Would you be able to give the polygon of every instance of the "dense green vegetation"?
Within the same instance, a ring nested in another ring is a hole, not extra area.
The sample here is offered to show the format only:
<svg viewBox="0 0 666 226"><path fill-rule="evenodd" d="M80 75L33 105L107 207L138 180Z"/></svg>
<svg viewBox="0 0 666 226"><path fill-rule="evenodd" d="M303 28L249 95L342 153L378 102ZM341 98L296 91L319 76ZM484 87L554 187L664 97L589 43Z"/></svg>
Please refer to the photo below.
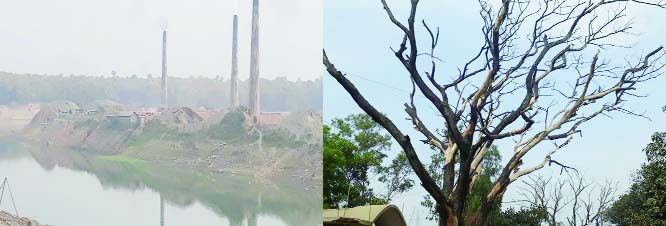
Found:
<svg viewBox="0 0 666 226"><path fill-rule="evenodd" d="M339 119L333 119L330 125L324 125L323 132L324 147L323 154L323 173L324 179L323 196L323 204L324 208L352 207L370 204L386 204L394 194L406 191L413 186L413 180L406 178L410 171L404 155L399 155L387 166L382 166L382 160L387 157L383 152L389 149L391 144L389 136L384 133L382 128L377 124L366 114L358 114ZM369 174L374 170L380 177L380 182L386 184L386 194L378 194L370 186Z"/></svg>
<svg viewBox="0 0 666 226"><path fill-rule="evenodd" d="M307 143L295 135L291 133L285 129L279 128L275 128L269 130L263 134L263 141L266 145L285 148L296 148L301 147Z"/></svg>
<svg viewBox="0 0 666 226"><path fill-rule="evenodd" d="M65 76L59 75L53 76L22 74L16 74L0 72L0 105L21 104L39 102L49 102L59 100L70 100L85 106L91 105L98 100L111 100L129 106L157 106L160 101L160 78L120 77ZM320 111L322 107L322 84L321 79L310 81L291 81L284 78L277 78L272 80L262 79L261 84L262 111L288 111L311 110ZM171 77L169 81L169 102L173 106L183 106L196 107L203 106L211 108L224 108L229 106L229 84L227 80L200 77L184 78ZM241 81L239 85L240 95L240 104L247 103L247 81Z"/></svg>
<svg viewBox="0 0 666 226"><path fill-rule="evenodd" d="M240 111L233 111L225 114L223 119L219 123L215 124L210 127L204 132L207 137L216 139L220 139L225 142L238 143L247 141L249 138L247 133L251 133L250 126L246 120L243 112L239 110Z"/></svg>
<svg viewBox="0 0 666 226"><path fill-rule="evenodd" d="M647 162L638 171L634 176L634 182L628 192L620 197L613 205L608 212L611 222L621 226L666 226L666 132L655 133L652 137L652 142L643 150L647 157Z"/></svg>
<svg viewBox="0 0 666 226"><path fill-rule="evenodd" d="M344 119L334 119L330 125L324 125L323 131L324 135L323 162L324 162L323 171L324 182L323 193L324 194L323 201L324 208L336 208L341 207L344 201L346 207L351 207L368 204L374 196L373 191L369 186L368 173L374 167L378 167L386 156L381 152L390 146L390 138L380 133L379 128L373 121L368 121L369 117L357 115L358 116L349 116Z"/></svg>

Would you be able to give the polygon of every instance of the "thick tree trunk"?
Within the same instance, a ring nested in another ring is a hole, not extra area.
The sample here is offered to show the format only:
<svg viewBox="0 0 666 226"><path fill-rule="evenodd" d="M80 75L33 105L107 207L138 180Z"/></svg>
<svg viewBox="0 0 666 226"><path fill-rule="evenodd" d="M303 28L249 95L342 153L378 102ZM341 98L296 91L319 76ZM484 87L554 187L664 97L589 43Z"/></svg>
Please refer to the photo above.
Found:
<svg viewBox="0 0 666 226"><path fill-rule="evenodd" d="M502 198L508 184L500 183L490 191L488 195L482 198L481 203L475 214L474 221L469 224L475 226L483 226L488 218L489 213Z"/></svg>
<svg viewBox="0 0 666 226"><path fill-rule="evenodd" d="M490 210L491 210L493 203L486 202L485 199L482 203L482 205L476 213L475 220L475 222L471 222L470 226L471 225L476 226L483 226L485 222L486 221Z"/></svg>
<svg viewBox="0 0 666 226"><path fill-rule="evenodd" d="M442 226L448 226L447 219L448 221L448 216L440 210L438 211L439 219L439 224L437 225Z"/></svg>
<svg viewBox="0 0 666 226"><path fill-rule="evenodd" d="M458 217L456 217L451 208L443 207L437 207L437 210L439 218L439 226L456 226L460 223Z"/></svg>

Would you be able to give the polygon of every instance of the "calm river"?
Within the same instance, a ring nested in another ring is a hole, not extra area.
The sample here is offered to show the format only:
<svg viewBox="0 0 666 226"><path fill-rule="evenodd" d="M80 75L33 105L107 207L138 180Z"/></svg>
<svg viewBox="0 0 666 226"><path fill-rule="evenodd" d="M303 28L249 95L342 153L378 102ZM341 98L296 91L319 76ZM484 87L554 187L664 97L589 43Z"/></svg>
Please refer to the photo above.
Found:
<svg viewBox="0 0 666 226"><path fill-rule="evenodd" d="M0 179L7 178L15 200L19 216L34 218L41 223L57 226L106 226L133 225L140 226L163 225L167 226L242 225L269 225L282 226L321 225L321 201L320 194L312 194L296 186L278 184L268 185L261 185L246 177L176 169L128 159L88 156L72 150L54 150L0 140ZM0 208L14 214L14 208L6 190Z"/></svg>

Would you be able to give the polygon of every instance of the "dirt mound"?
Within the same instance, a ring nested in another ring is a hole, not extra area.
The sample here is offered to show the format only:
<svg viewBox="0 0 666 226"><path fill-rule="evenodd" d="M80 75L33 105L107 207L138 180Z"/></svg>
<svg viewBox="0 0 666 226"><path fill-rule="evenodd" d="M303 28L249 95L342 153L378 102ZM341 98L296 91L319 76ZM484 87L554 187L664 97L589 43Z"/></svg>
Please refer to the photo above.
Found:
<svg viewBox="0 0 666 226"><path fill-rule="evenodd" d="M323 134L322 129L322 115L316 112L295 112L290 114L279 123L278 126L286 129L290 132L300 137L307 136L321 139Z"/></svg>
<svg viewBox="0 0 666 226"><path fill-rule="evenodd" d="M117 154L125 150L129 139L133 136L135 131L131 130L121 131L117 131L106 128L104 124L102 126L90 131L82 142L79 146L84 150L92 151L92 152L104 154Z"/></svg>
<svg viewBox="0 0 666 226"><path fill-rule="evenodd" d="M60 116L64 114L68 114L72 115L75 114L79 114L83 111L79 105L71 101L59 101L46 104L42 105L39 112L36 114L26 128L40 128L44 125L48 124L55 120Z"/></svg>
<svg viewBox="0 0 666 226"><path fill-rule="evenodd" d="M164 123L170 124L181 125L186 125L193 124L199 122L204 119L189 107L179 107L177 108L172 108L164 109L158 119Z"/></svg>
<svg viewBox="0 0 666 226"><path fill-rule="evenodd" d="M5 226L43 226L36 221L23 217L14 216L4 211L0 211L0 225Z"/></svg>

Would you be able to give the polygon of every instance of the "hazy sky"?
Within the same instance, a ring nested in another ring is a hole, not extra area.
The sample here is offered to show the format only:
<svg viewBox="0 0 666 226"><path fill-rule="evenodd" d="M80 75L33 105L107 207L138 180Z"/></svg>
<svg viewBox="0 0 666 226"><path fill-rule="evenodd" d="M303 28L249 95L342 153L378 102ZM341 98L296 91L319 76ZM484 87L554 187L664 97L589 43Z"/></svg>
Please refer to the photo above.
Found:
<svg viewBox="0 0 666 226"><path fill-rule="evenodd" d="M324 46L330 58L337 68L349 74L349 78L375 107L386 114L414 140L422 139L422 135L412 129L411 122L406 120L403 104L408 101L408 91L411 87L409 78L404 69L395 58L389 47L397 48L402 38L400 31L390 23L378 0L336 0L324 2ZM647 84L640 85L638 93L648 95L648 97L627 102L624 107L651 117L652 121L616 113L612 114L613 118L600 117L582 126L582 138L578 136L567 146L554 155L554 159L577 168L587 178L596 182L612 179L618 182L622 193L630 184L631 175L644 161L644 155L641 151L649 141L652 134L657 131L666 131L666 114L659 109L666 104L666 75ZM470 58L481 42L478 1L460 1L422 0L420 4L417 21L425 18L431 27L441 27L441 38L437 56L444 60L443 67L439 67L440 76L447 76L458 72L446 72ZM666 21L666 13L662 10L633 6L628 13L635 18L634 31L642 35L636 37L626 36L613 40L617 43L635 46L631 49L601 53L603 57L621 64L625 58L630 60L663 44L666 37L666 30L661 21ZM325 121L361 111L349 96L333 78L324 74ZM426 193L417 182L413 190L395 199L393 203L402 208L409 225L436 225L425 220L426 210L420 207L420 202ZM420 108L421 119L433 129L443 127L441 119L423 97L418 97L416 103ZM553 149L551 144L538 146L526 156L525 166L531 166L542 161L545 154ZM388 0L396 16L404 21L407 15L407 0ZM505 162L512 150L513 142L499 142L499 147ZM415 144L421 159L427 162L432 153L429 148L420 144ZM539 173L559 177L559 167L547 167ZM515 197L517 183L509 187L505 201ZM419 22L420 37L423 46L430 43ZM402 150L395 143L389 153L391 157Z"/></svg>
<svg viewBox="0 0 666 226"><path fill-rule="evenodd" d="M120 76L160 74L161 50L161 31L166 23L168 31L169 76L230 76L232 16L236 8L239 15L239 76L243 79L248 77L252 0L117 0L111 1L89 0L26 0L20 1L0 0L0 71L27 73L110 75L111 70L116 70ZM313 79L321 76L322 18L322 1L304 0L262 0L261 4L260 33L260 47L261 76L268 77L287 76L292 79Z"/></svg>

